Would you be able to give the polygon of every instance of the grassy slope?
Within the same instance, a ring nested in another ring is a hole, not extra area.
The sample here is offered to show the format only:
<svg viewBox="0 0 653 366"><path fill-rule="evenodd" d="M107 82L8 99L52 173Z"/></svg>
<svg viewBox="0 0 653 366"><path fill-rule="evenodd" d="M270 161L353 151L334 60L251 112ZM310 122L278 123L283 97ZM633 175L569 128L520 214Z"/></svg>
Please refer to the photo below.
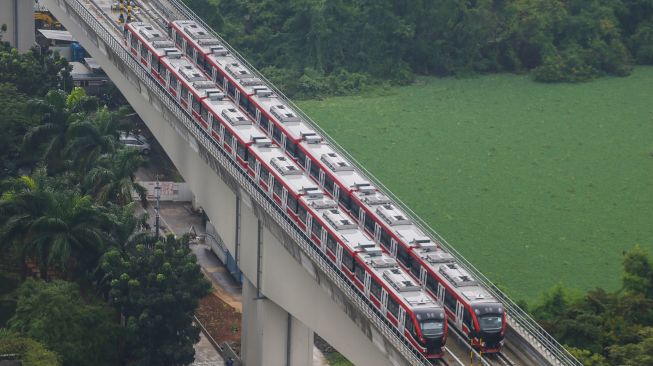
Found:
<svg viewBox="0 0 653 366"><path fill-rule="evenodd" d="M613 290L619 286L622 251L638 243L650 250L653 245L653 83L653 68L638 68L629 78L607 78L580 85L551 85L534 83L525 77L510 75L487 76L473 79L421 79L416 85L393 89L381 95L300 102L301 107L395 193L489 277L504 287L517 298L530 299L559 281L569 286L586 289L598 286Z"/></svg>

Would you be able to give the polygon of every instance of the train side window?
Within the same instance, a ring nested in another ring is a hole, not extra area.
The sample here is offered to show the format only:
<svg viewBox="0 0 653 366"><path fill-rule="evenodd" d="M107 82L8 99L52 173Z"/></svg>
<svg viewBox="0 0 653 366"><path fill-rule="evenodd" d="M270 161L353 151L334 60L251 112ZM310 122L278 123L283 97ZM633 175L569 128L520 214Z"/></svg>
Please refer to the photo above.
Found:
<svg viewBox="0 0 653 366"><path fill-rule="evenodd" d="M263 115L261 115L260 120L260 126L266 131L268 130L269 122L267 118Z"/></svg>
<svg viewBox="0 0 653 366"><path fill-rule="evenodd" d="M322 229L319 223L317 220L313 220L311 230L313 234L319 238L321 237L321 231Z"/></svg>
<svg viewBox="0 0 653 366"><path fill-rule="evenodd" d="M445 290L444 302L447 307L452 311L455 312L456 308L456 303L457 301L453 294L448 290Z"/></svg>
<svg viewBox="0 0 653 366"><path fill-rule="evenodd" d="M314 161L312 161L311 164L310 171L310 175L319 180L319 170L320 172L319 165Z"/></svg>
<svg viewBox="0 0 653 366"><path fill-rule="evenodd" d="M276 179L274 179L273 188L273 193L279 197L280 199L282 196L282 186L280 182ZM319 238L319 235L318 236Z"/></svg>
<svg viewBox="0 0 653 366"><path fill-rule="evenodd" d="M247 159L247 151L245 147L239 142L237 142L236 152L239 157L244 161L248 160Z"/></svg>
<svg viewBox="0 0 653 366"><path fill-rule="evenodd" d="M351 214L352 214L354 219L358 221L360 208L355 202L351 201L350 202L350 206L349 204Z"/></svg>
<svg viewBox="0 0 653 366"><path fill-rule="evenodd" d="M179 33L176 33L176 39L175 37L176 44L180 47L178 48L183 48L182 45L183 40L183 36Z"/></svg>
<svg viewBox="0 0 653 366"><path fill-rule="evenodd" d="M159 60L155 57L152 57L152 63L151 61L152 67L152 69L156 71L158 73L160 73L160 64Z"/></svg>
<svg viewBox="0 0 653 366"><path fill-rule="evenodd" d="M305 225L306 223L307 212L306 209L301 205L299 205L298 208L298 216L301 222L303 222ZM328 244L328 239L327 241L327 246Z"/></svg>
<svg viewBox="0 0 653 366"><path fill-rule="evenodd" d="M218 69L214 68L213 69L213 70L216 75L216 81L219 86L222 86L224 81L224 78L222 74Z"/></svg>
<svg viewBox="0 0 653 366"><path fill-rule="evenodd" d="M340 203L346 208L344 209L350 210L350 198L347 191L342 189L340 190L339 199ZM359 217L355 217L356 220Z"/></svg>
<svg viewBox="0 0 653 366"><path fill-rule="evenodd" d="M194 59L193 55L193 51L194 49L192 45L187 40L186 45L186 54L190 59Z"/></svg>
<svg viewBox="0 0 653 366"><path fill-rule="evenodd" d="M420 278L420 271L421 267L418 261L412 261L412 265L410 268L411 272L413 273L415 277Z"/></svg>
<svg viewBox="0 0 653 366"><path fill-rule="evenodd" d="M137 49L138 45L138 40L136 36L132 34L131 37L131 44L132 48Z"/></svg>
<svg viewBox="0 0 653 366"><path fill-rule="evenodd" d="M366 215L365 220L365 227L369 232L374 233L374 227L375 223L372 217L372 215Z"/></svg>
<svg viewBox="0 0 653 366"><path fill-rule="evenodd" d="M286 149L289 154L293 157L297 156L296 155L297 146L295 144L291 139L287 138L285 144L286 142Z"/></svg>
<svg viewBox="0 0 653 366"><path fill-rule="evenodd" d="M175 90L177 89L177 86L178 82L174 74L170 73L171 78L170 81L170 87Z"/></svg>
<svg viewBox="0 0 653 366"><path fill-rule="evenodd" d="M378 300L382 299L381 298L381 287L379 283L374 279L371 279L370 287L370 291L373 296Z"/></svg>
<svg viewBox="0 0 653 366"><path fill-rule="evenodd" d="M399 244L397 246L397 259L406 267L410 269L413 261L408 252L403 245Z"/></svg>
<svg viewBox="0 0 653 366"><path fill-rule="evenodd" d="M298 148L296 150L296 155L298 163L301 167L303 167L305 166L305 162L306 156L302 149Z"/></svg>
<svg viewBox="0 0 653 366"><path fill-rule="evenodd" d="M148 54L149 52L147 48L143 45L142 44L141 51L141 57L146 60L148 60Z"/></svg>
<svg viewBox="0 0 653 366"><path fill-rule="evenodd" d="M251 169L255 169L256 158L255 157L251 152L248 152L247 156L247 160L248 164Z"/></svg>
<svg viewBox="0 0 653 366"><path fill-rule="evenodd" d="M219 130L221 125L219 120L213 116L212 120L213 120L212 126L212 130L219 134Z"/></svg>
<svg viewBox="0 0 653 366"><path fill-rule="evenodd" d="M327 237L327 247L334 255L336 252L336 248L337 244L333 237L332 238L331 234L328 234Z"/></svg>
<svg viewBox="0 0 653 366"><path fill-rule="evenodd" d="M242 97L241 99L240 97L239 103L242 108L246 110L248 110L249 103L250 103L248 98L244 97Z"/></svg>
<svg viewBox="0 0 653 366"><path fill-rule="evenodd" d="M206 107L200 103L200 115L202 119L206 122L208 122L208 111Z"/></svg>
<svg viewBox="0 0 653 366"><path fill-rule="evenodd" d="M391 240L389 233L384 229L381 229L380 236L380 241L383 246L387 249L389 249Z"/></svg>
<svg viewBox="0 0 653 366"><path fill-rule="evenodd" d="M297 209L298 204L297 199L291 194L289 194L287 198L287 206L291 211L296 213L298 208Z"/></svg>
<svg viewBox="0 0 653 366"><path fill-rule="evenodd" d="M281 142L281 131L277 125L275 124L273 127L273 137L276 142L279 143Z"/></svg>
<svg viewBox="0 0 653 366"><path fill-rule="evenodd" d="M236 89L233 83L229 82L228 85L228 94L233 97L235 98L235 91Z"/></svg>
<svg viewBox="0 0 653 366"><path fill-rule="evenodd" d="M225 129L224 136L224 142L229 146L233 145L232 144L233 135L231 134L229 130Z"/></svg>
<svg viewBox="0 0 653 366"><path fill-rule="evenodd" d="M417 338L417 336L414 325L413 320L410 316L406 318L405 327L414 338Z"/></svg>
<svg viewBox="0 0 653 366"><path fill-rule="evenodd" d="M349 271L353 272L354 270L354 260L351 254L350 254L345 250L343 250L342 261L345 266Z"/></svg>
<svg viewBox="0 0 653 366"><path fill-rule="evenodd" d="M389 296L388 299L388 303L387 307L389 312L396 318L398 318L399 306L395 299L393 297Z"/></svg>
<svg viewBox="0 0 653 366"><path fill-rule="evenodd" d="M325 174L325 179L324 184L325 188L329 193L333 193L334 183L333 179L327 174Z"/></svg>
<svg viewBox="0 0 653 366"><path fill-rule="evenodd" d="M247 110L248 112L251 116L255 116L256 114L256 108L253 102L248 102L247 106Z"/></svg>
<svg viewBox="0 0 653 366"><path fill-rule="evenodd" d="M165 80L167 80L167 75L168 73L166 68L161 64L159 64L159 70L161 77Z"/></svg>
<svg viewBox="0 0 653 366"><path fill-rule="evenodd" d="M362 283L364 283L365 270L364 267L358 264L355 264L355 269L354 271L357 279Z"/></svg>
<svg viewBox="0 0 653 366"><path fill-rule="evenodd" d="M261 165L260 171L259 173L260 175L260 179L266 183L267 186L269 175L269 173L265 167L266 166Z"/></svg>
<svg viewBox="0 0 653 366"><path fill-rule="evenodd" d="M201 105L199 101L193 96L191 99L192 99L192 109L198 114L200 114L200 105Z"/></svg>
<svg viewBox="0 0 653 366"><path fill-rule="evenodd" d="M188 99L188 95L189 95L188 89L184 86L182 86L181 89L181 99L185 101L189 100Z"/></svg>
<svg viewBox="0 0 653 366"><path fill-rule="evenodd" d="M204 70L208 76L212 78L213 68L210 63L206 56L202 58L203 60L203 66Z"/></svg>
<svg viewBox="0 0 653 366"><path fill-rule="evenodd" d="M470 330L473 329L472 322L471 314L467 308L464 309L463 318L463 322Z"/></svg>
<svg viewBox="0 0 653 366"><path fill-rule="evenodd" d="M433 276L429 274L427 277L427 281L426 285L427 289L431 291L433 294L437 294L438 282L435 280Z"/></svg>

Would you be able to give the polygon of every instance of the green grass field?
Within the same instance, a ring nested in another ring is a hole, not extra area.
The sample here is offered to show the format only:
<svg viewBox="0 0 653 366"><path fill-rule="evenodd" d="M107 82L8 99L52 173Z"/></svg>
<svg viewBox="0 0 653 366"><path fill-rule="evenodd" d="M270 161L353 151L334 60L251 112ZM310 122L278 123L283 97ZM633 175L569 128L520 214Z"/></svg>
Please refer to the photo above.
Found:
<svg viewBox="0 0 653 366"><path fill-rule="evenodd" d="M303 102L299 105L341 144L476 266L516 298L531 301L560 280L568 286L584 290L599 286L613 291L620 285L622 252L638 243L649 250L653 249L653 68L637 68L629 78L606 78L579 85L534 83L524 76L498 75L464 79L421 78L415 85L396 88L368 95Z"/></svg>

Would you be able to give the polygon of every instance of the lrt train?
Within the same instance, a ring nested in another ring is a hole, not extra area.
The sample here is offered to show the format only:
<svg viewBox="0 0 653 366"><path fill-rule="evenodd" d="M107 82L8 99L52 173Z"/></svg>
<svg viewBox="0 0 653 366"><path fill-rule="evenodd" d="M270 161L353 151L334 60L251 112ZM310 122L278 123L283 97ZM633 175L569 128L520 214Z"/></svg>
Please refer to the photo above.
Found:
<svg viewBox="0 0 653 366"><path fill-rule="evenodd" d="M388 253L379 246L322 190L317 185L278 144L267 137L265 132L234 104L217 85L176 48L172 42L149 23L133 22L124 25L125 43L132 54L165 89L193 118L239 166L279 207L330 261L411 344L429 359L441 359L448 332L446 312Z"/></svg>
<svg viewBox="0 0 653 366"><path fill-rule="evenodd" d="M230 98L264 130L281 147L338 203L341 210L350 214L360 227L377 241L442 304L447 312L449 321L469 338L471 344L485 353L499 352L502 348L506 326L506 315L502 303L495 298L466 271L460 267L439 241L428 237L411 221L391 199L372 186L369 180L334 148L308 123L292 109L284 99L277 95L243 64L237 55L232 54L222 42L193 20L170 21L169 28L170 38L194 63L223 88Z"/></svg>

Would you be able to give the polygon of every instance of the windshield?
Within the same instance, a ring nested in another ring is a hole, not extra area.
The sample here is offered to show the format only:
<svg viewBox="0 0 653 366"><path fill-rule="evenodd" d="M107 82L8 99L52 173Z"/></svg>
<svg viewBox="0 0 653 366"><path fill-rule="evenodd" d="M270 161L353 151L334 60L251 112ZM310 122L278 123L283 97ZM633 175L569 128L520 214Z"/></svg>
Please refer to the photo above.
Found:
<svg viewBox="0 0 653 366"><path fill-rule="evenodd" d="M425 338L426 337L434 337L441 336L444 331L444 324L442 321L434 320L427 320L420 323L420 327Z"/></svg>
<svg viewBox="0 0 653 366"><path fill-rule="evenodd" d="M502 326L502 322L503 318L500 314L487 314L479 317L479 323L481 331L489 332L493 332L501 330Z"/></svg>

